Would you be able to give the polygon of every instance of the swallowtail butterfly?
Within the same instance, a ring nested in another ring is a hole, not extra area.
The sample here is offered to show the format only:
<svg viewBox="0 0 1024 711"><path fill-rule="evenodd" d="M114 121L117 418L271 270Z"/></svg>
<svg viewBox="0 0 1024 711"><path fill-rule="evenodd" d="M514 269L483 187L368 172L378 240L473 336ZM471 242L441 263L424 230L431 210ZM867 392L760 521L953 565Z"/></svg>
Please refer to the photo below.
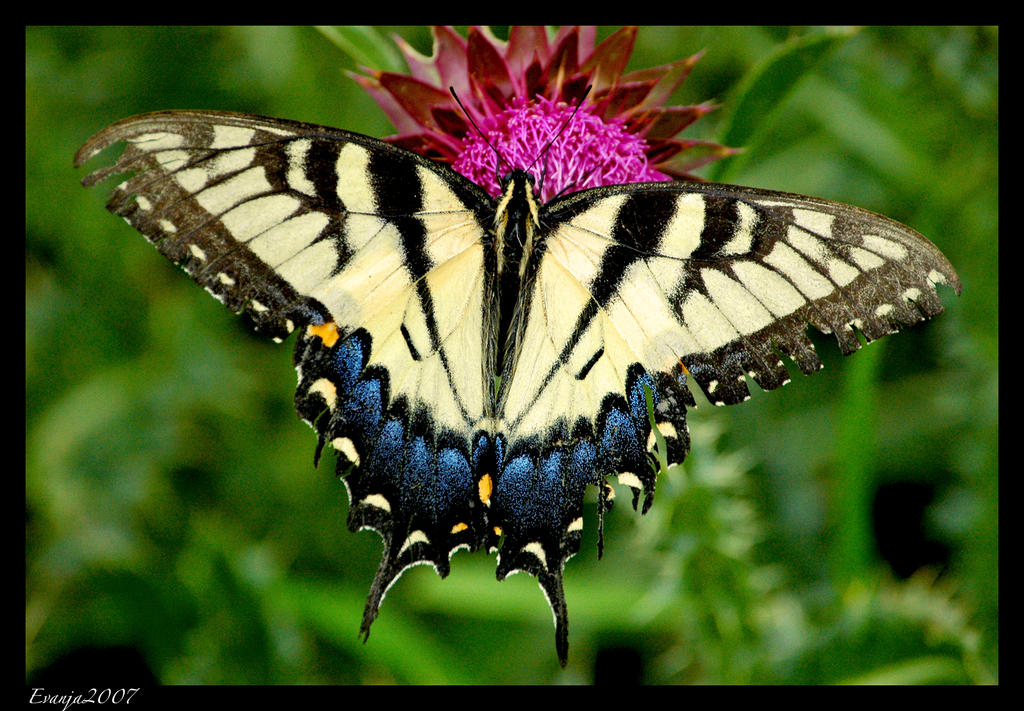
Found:
<svg viewBox="0 0 1024 711"><path fill-rule="evenodd" d="M789 382L784 356L808 374L822 366L806 334L808 324L835 337L845 355L861 347L857 331L870 341L942 312L935 284L961 289L956 272L936 247L917 232L877 214L820 199L728 185L688 182L629 184L584 190L539 205L529 173L513 169L498 200L447 167L367 136L299 122L232 113L171 111L130 118L111 125L88 141L75 156L76 167L119 141L128 145L116 163L84 178L86 186L128 172L107 205L226 306L250 316L257 331L279 341L296 331L297 411L318 433L317 457L327 442L338 452L337 470L350 495L348 528L376 530L385 548L365 609L360 632L366 637L385 593L407 567L427 562L443 577L457 549L498 551L497 578L522 570L536 576L555 614L557 655L564 665L569 647L562 566L580 548L585 488L599 487L599 520L612 501L611 477L632 490L634 507L650 508L656 483L648 452L656 442L651 416L666 443L669 463L681 462L690 448L685 409L696 404L686 382L690 378L716 406L738 403L748 398L747 379L768 391Z"/></svg>

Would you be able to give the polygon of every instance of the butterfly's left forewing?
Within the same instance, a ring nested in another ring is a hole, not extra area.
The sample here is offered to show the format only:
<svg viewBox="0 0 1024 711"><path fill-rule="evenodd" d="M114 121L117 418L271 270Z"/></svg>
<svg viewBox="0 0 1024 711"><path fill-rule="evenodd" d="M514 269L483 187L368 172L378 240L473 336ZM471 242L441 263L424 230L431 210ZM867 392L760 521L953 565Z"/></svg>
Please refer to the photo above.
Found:
<svg viewBox="0 0 1024 711"><path fill-rule="evenodd" d="M533 328L546 332L545 337L531 340L535 349L548 347L542 369L561 370L565 378L548 378L556 387L537 390L536 378L522 377L523 388L510 388L506 418L529 431L542 422L538 412L562 400L551 395L578 381L561 412L575 420L575 406L585 412L601 399L591 392L591 381L610 384L617 379L623 396L629 364L637 363L650 372L668 373L682 364L714 404L730 404L747 399L746 377L768 391L787 382L787 372L779 354L791 357L806 374L821 366L806 333L808 325L835 336L844 354L860 348L855 328L870 341L941 312L936 283L961 290L957 275L940 251L920 234L883 216L842 204L778 192L703 183L662 183L601 188L573 195L547 207L547 228L534 296ZM550 306L556 302L563 305L561 314Z"/></svg>

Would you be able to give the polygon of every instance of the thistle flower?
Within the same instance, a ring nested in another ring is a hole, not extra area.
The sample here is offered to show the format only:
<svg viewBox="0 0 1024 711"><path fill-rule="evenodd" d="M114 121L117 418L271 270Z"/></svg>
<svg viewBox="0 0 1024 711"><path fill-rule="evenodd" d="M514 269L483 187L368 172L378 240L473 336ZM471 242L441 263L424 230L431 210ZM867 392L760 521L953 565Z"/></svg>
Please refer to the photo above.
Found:
<svg viewBox="0 0 1024 711"><path fill-rule="evenodd" d="M564 26L551 40L543 27L513 26L508 41L499 40L485 28L470 27L465 39L448 27L433 27L433 56L423 56L399 38L395 39L409 66L410 75L368 71L352 75L383 108L400 133L385 140L447 164L496 196L499 192L498 175L516 167L539 174L543 201L565 191L619 183L694 178L689 172L734 151L716 144L675 136L714 107L708 103L688 106L663 106L701 56L696 55L659 67L623 74L635 40L636 28L622 28L595 47L594 27ZM497 166L492 145L509 165ZM465 110L454 101L449 86L457 94Z"/></svg>

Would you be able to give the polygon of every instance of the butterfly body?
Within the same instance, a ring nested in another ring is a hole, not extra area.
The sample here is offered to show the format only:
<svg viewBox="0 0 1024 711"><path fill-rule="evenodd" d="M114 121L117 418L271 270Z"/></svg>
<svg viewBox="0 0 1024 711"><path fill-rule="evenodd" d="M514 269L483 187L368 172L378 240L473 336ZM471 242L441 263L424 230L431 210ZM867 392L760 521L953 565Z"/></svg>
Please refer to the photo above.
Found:
<svg viewBox="0 0 1024 711"><path fill-rule="evenodd" d="M366 635L387 589L409 565L430 564L444 577L458 549L498 551L498 578L521 569L537 577L555 613L557 653L564 664L567 652L567 615L562 583L563 563L580 548L585 489L599 487L599 520L615 495L606 476L629 488L646 511L652 502L656 476L648 459L658 426L670 463L681 462L689 448L685 408L696 404L686 382L691 379L715 405L746 400L748 378L767 391L788 383L787 356L806 374L821 366L806 334L807 325L835 335L844 354L860 348L858 332L869 341L942 311L934 284L960 289L956 274L935 246L909 228L867 211L798 195L703 183L641 183L584 190L540 205L529 173L511 170L497 199L450 169L371 137L297 122L218 112L163 112L120 121L91 139L75 156L78 165L120 140L129 145L115 165L85 178L90 185L116 172L132 172L107 204L223 303L250 316L257 330L279 340L296 331L297 411L338 454L338 470L350 494L349 529L376 529L384 539L384 553L365 608L362 630Z"/></svg>

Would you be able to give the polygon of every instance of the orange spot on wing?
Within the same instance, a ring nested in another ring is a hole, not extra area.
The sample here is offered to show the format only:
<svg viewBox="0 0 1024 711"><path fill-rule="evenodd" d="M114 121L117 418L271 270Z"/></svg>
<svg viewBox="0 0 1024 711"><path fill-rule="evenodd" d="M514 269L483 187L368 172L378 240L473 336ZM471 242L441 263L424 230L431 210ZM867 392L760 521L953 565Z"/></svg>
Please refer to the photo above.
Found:
<svg viewBox="0 0 1024 711"><path fill-rule="evenodd" d="M455 534L467 529L468 529L468 525L463 522L459 522L451 529L450 533Z"/></svg>
<svg viewBox="0 0 1024 711"><path fill-rule="evenodd" d="M313 336L318 336L323 342L325 346L332 347L339 340L340 336L336 323L331 322L320 325L310 325L307 330L308 335Z"/></svg>
<svg viewBox="0 0 1024 711"><path fill-rule="evenodd" d="M478 491L480 500L485 504L488 504L493 491L493 480L489 474L485 474L478 482Z"/></svg>

